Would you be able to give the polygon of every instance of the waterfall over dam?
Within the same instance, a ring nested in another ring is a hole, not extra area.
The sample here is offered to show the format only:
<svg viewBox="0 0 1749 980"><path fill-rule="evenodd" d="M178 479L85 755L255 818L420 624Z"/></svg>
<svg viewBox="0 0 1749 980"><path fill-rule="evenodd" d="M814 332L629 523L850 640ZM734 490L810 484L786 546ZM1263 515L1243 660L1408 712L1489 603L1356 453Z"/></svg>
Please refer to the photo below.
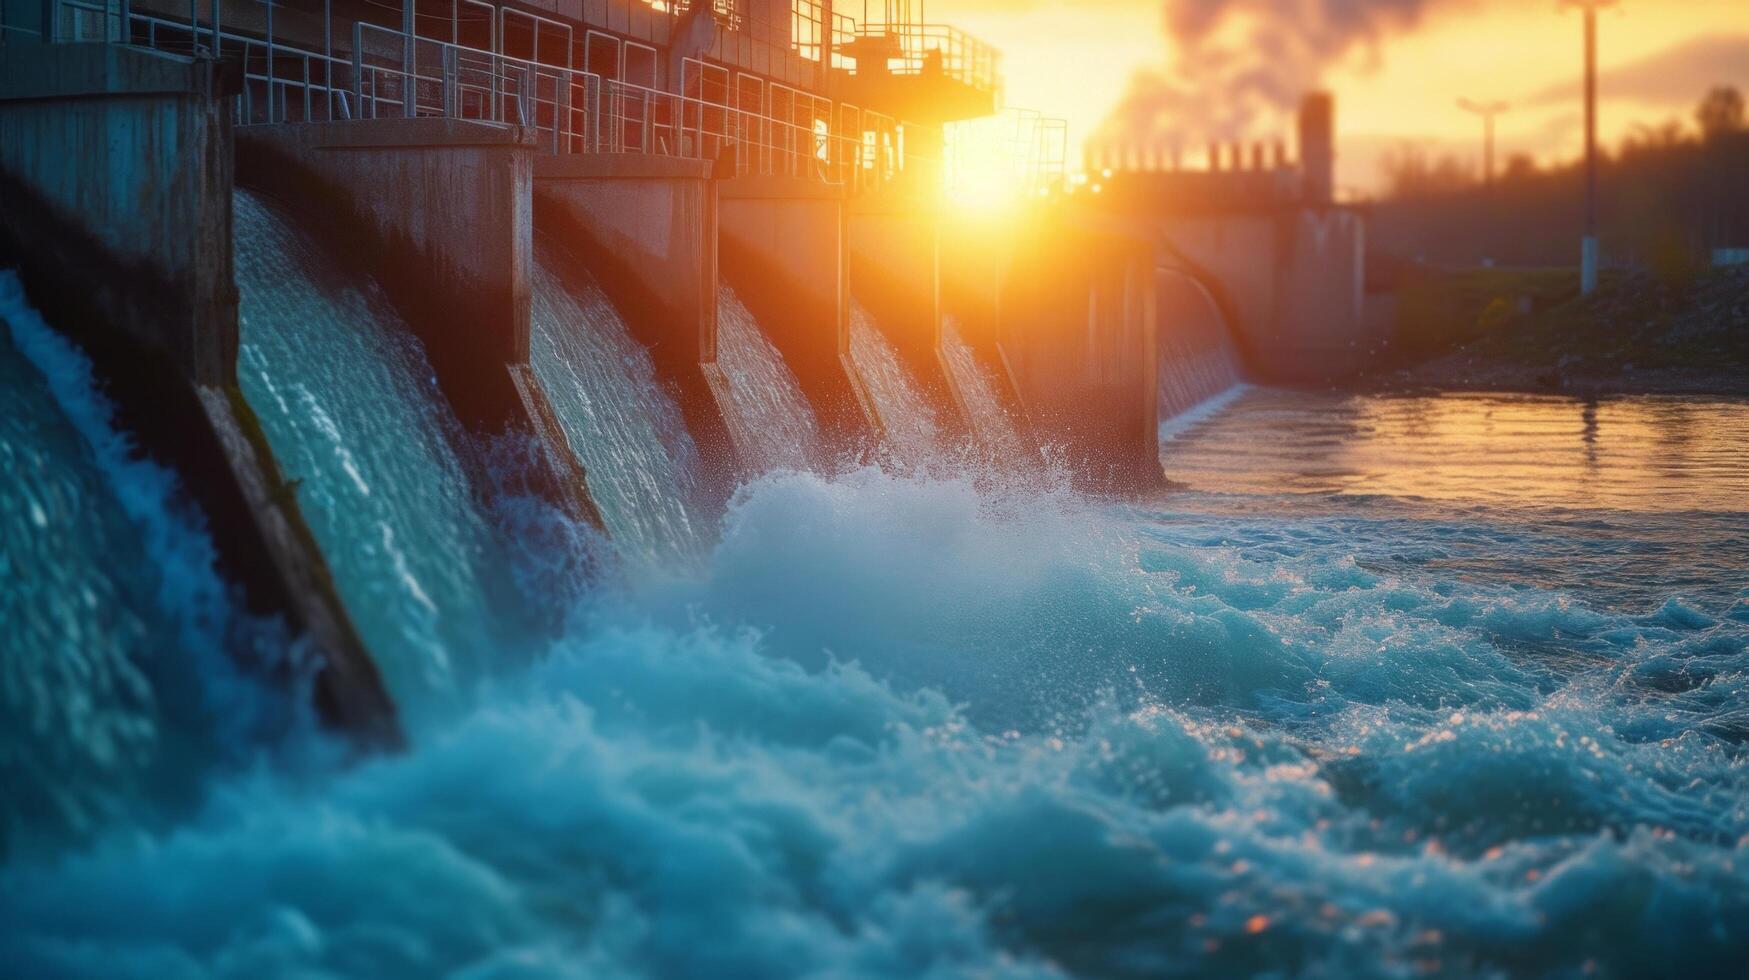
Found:
<svg viewBox="0 0 1749 980"><path fill-rule="evenodd" d="M888 96L945 84L984 102L997 79L955 78L957 56L859 76L779 35L803 20L712 16L713 4L647 4L642 48L610 24L583 28L584 53L629 71L644 53L680 69L675 93L352 23L362 49L326 61L292 48L311 20L281 11L271 79L259 35L222 39L223 58L89 44L0 46L0 973L21 978L1733 976L1749 961L1749 399L1415 394L1328 390L1326 366L1367 355L1348 320L1365 280L1362 217L1328 201L1180 221L1112 182L1100 193L1036 195L968 237L944 229L929 132L841 94ZM710 120L785 134L742 102L737 47L835 81L764 89L808 120L782 144L724 138ZM582 26L601 4L538 16L507 7L458 31L570 56L553 26ZM163 4L123 8L136 41L203 47ZM4 0L7 28L69 4ZM911 24L850 42L866 64ZM1248 387L1275 367L1316 388Z"/></svg>
<svg viewBox="0 0 1749 980"><path fill-rule="evenodd" d="M671 395L658 383L649 353L633 339L621 314L576 258L555 240L537 236L532 294L530 361L556 412L571 447L587 470L590 492L624 561L665 563L694 561L704 552L709 536L708 518L702 510L698 450Z"/></svg>
<svg viewBox="0 0 1749 980"><path fill-rule="evenodd" d="M1206 287L1185 273L1163 271L1157 276L1158 300L1160 305L1159 394L1161 424L1170 424L1173 419L1237 386L1241 381L1240 360L1231 329Z"/></svg>
<svg viewBox="0 0 1749 980"><path fill-rule="evenodd" d="M294 696L272 690L268 676L300 686L294 641L279 624L251 616L217 570L213 540L175 473L139 457L130 435L114 427L111 407L83 353L40 320L13 274L0 271L0 472L0 620L6 636L0 670L0 862L87 840L117 820L149 826L196 802L215 769L277 743L307 719Z"/></svg>
<svg viewBox="0 0 1749 980"><path fill-rule="evenodd" d="M470 485L465 434L440 393L423 350L373 281L340 265L281 209L254 193L239 191L236 197L236 247L241 326L238 379L327 558L347 606L403 712L453 696L487 675L510 638L494 602L504 601L508 562Z"/></svg>
<svg viewBox="0 0 1749 980"><path fill-rule="evenodd" d="M1016 416L1000 392L1001 382L993 368L985 363L961 335L957 319L950 314L943 318L941 349L944 363L975 435L980 443L997 461L1016 466L1030 455Z"/></svg>
<svg viewBox="0 0 1749 980"><path fill-rule="evenodd" d="M890 340L885 335L871 313L861 302L852 301L850 317L850 356L880 424L885 446L897 461L912 468L921 468L941 458L949 447L948 433L934 407Z"/></svg>
<svg viewBox="0 0 1749 980"><path fill-rule="evenodd" d="M717 366L725 384L719 400L725 403L724 414L736 446L757 471L804 470L826 463L819 424L794 374L736 292L725 283L718 290Z"/></svg>

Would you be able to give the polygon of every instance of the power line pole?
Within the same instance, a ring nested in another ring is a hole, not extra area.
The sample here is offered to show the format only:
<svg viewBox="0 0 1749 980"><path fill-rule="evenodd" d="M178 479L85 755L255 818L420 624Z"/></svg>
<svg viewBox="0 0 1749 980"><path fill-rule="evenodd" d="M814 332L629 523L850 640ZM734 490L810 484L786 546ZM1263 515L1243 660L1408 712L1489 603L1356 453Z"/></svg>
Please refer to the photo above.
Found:
<svg viewBox="0 0 1749 980"><path fill-rule="evenodd" d="M1495 169L1495 127L1496 117L1510 109L1510 104L1502 101L1479 103L1464 98L1458 100L1459 109L1482 116L1484 127L1483 181L1484 186L1492 186Z"/></svg>
<svg viewBox="0 0 1749 980"><path fill-rule="evenodd" d="M1599 253L1598 230L1598 164L1596 143L1597 113L1596 107L1597 11L1618 5L1619 0L1563 0L1563 7L1581 7L1584 15L1585 61L1586 200L1585 230L1582 242L1581 271L1581 295L1590 295L1597 288Z"/></svg>

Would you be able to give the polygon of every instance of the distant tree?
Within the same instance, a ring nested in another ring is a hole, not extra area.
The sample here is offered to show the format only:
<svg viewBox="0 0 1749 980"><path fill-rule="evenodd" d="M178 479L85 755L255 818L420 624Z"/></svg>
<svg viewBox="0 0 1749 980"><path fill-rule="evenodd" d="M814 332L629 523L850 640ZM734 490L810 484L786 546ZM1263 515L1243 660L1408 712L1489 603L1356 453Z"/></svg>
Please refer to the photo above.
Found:
<svg viewBox="0 0 1749 980"><path fill-rule="evenodd" d="M1629 134L1623 139L1622 152L1624 156L1670 150L1682 144L1685 140L1684 127L1679 119L1671 118L1658 125L1634 124Z"/></svg>
<svg viewBox="0 0 1749 980"><path fill-rule="evenodd" d="M1696 109L1695 115L1704 139L1710 142L1744 127L1745 115L1745 104L1743 94L1733 86L1718 86L1709 91Z"/></svg>
<svg viewBox="0 0 1749 980"><path fill-rule="evenodd" d="M1464 190L1476 181L1472 170L1450 154L1443 154L1434 161L1421 148L1406 142L1399 150L1386 152L1382 159L1382 167L1388 189L1388 196L1399 199L1443 194Z"/></svg>
<svg viewBox="0 0 1749 980"><path fill-rule="evenodd" d="M1527 153L1514 153L1506 162L1503 179L1507 181L1514 181L1527 179L1534 176L1538 173L1538 167L1534 157Z"/></svg>

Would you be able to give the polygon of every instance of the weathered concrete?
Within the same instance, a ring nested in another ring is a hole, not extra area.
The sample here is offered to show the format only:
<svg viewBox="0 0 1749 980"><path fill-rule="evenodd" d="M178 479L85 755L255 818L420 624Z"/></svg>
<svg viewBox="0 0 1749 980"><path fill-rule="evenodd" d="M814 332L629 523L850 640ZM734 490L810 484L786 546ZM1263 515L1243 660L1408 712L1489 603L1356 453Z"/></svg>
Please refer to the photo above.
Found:
<svg viewBox="0 0 1749 980"><path fill-rule="evenodd" d="M533 135L518 128L487 123L420 118L248 127L237 136L238 182L289 202L343 236L341 255L376 272L425 345L446 394L469 426L502 425L515 411L508 375L481 366L521 363L527 360Z"/></svg>
<svg viewBox="0 0 1749 980"><path fill-rule="evenodd" d="M650 352L660 380L677 394L683 417L700 450L706 485L725 497L743 467L723 415L728 383L716 366L718 258L717 199L709 162L657 156L602 154L537 158L534 174L535 228L558 239L583 261L624 317L633 334Z"/></svg>
<svg viewBox="0 0 1749 980"><path fill-rule="evenodd" d="M1002 287L1001 349L1016 384L1027 419L1040 443L1062 448L1075 479L1088 488L1103 491L1133 491L1157 488L1163 480L1158 447L1158 328L1155 292L1156 249L1150 240L1092 227L1058 214L1048 219L1017 247L1013 268Z"/></svg>
<svg viewBox="0 0 1749 980"><path fill-rule="evenodd" d="M518 435L538 438L547 472L529 475L546 496L578 518L600 525L581 466L549 421L554 415L538 385L520 369L528 365L534 135L515 126L432 118L347 121L246 127L237 137L238 182L297 205L338 253L375 274L424 346L446 396L464 425L480 436ZM476 471L477 485L489 482Z"/></svg>
<svg viewBox="0 0 1749 980"><path fill-rule="evenodd" d="M1237 347L1224 315L1205 284L1181 268L1169 266L1156 270L1156 302L1159 330L1159 386L1162 420L1173 418L1226 390L1241 379Z"/></svg>
<svg viewBox="0 0 1749 980"><path fill-rule="evenodd" d="M14 182L9 195L27 195L49 210L59 224L85 229L91 239L76 246L57 235L51 241L20 243L33 265L52 267L54 257L37 251L82 248L97 253L82 260L104 263L80 276L89 299L107 321L139 342L163 349L180 371L199 384L232 384L237 340L235 287L231 275L229 120L214 109L223 82L212 63L101 44L63 45L9 45L0 59L0 167ZM12 216L27 205L21 201L4 208L11 232L19 234ZM139 302L145 289L153 292L150 302Z"/></svg>
<svg viewBox="0 0 1749 980"><path fill-rule="evenodd" d="M765 329L795 374L830 443L841 452L865 449L878 424L849 356L849 311L846 204L841 188L798 179L763 177L741 177L721 182L719 189L720 254L723 274Z"/></svg>
<svg viewBox="0 0 1749 980"><path fill-rule="evenodd" d="M1294 208L1215 215L1189 215L1158 219L1151 223L1176 261L1208 285L1237 334L1236 338L1251 370L1265 380L1292 383L1328 383L1354 373L1368 362L1381 338L1367 324L1364 294L1365 220L1356 212L1338 208Z"/></svg>
<svg viewBox="0 0 1749 980"><path fill-rule="evenodd" d="M153 457L175 469L209 521L224 575L241 585L251 608L283 615L309 635L323 659L316 695L324 716L372 743L397 743L401 738L394 708L330 581L329 573L235 380L237 316L231 245L231 138L225 81L210 63L108 45L8 45L0 62L0 260L18 266L33 303L86 350L117 409L117 421Z"/></svg>
<svg viewBox="0 0 1749 980"><path fill-rule="evenodd" d="M941 242L939 209L909 195L895 194L853 200L849 213L850 282L853 297L868 310L937 408L941 418L951 419L962 432L966 427L960 401L954 394L941 349Z"/></svg>

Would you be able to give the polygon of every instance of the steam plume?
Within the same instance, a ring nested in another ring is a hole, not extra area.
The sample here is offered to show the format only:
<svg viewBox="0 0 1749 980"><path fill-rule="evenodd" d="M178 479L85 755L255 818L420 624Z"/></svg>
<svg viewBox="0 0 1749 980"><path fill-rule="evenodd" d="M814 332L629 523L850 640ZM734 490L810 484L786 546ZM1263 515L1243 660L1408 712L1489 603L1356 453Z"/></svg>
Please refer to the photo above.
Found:
<svg viewBox="0 0 1749 980"><path fill-rule="evenodd" d="M1242 138L1253 135L1260 122L1292 108L1304 93L1318 86L1327 68L1358 53L1376 65L1384 39L1412 29L1434 8L1466 6L1475 0L1163 0L1162 27L1170 52L1167 68L1142 70L1133 76L1125 96L1104 124L1103 134L1109 142L1145 146L1187 145L1196 140Z"/></svg>

